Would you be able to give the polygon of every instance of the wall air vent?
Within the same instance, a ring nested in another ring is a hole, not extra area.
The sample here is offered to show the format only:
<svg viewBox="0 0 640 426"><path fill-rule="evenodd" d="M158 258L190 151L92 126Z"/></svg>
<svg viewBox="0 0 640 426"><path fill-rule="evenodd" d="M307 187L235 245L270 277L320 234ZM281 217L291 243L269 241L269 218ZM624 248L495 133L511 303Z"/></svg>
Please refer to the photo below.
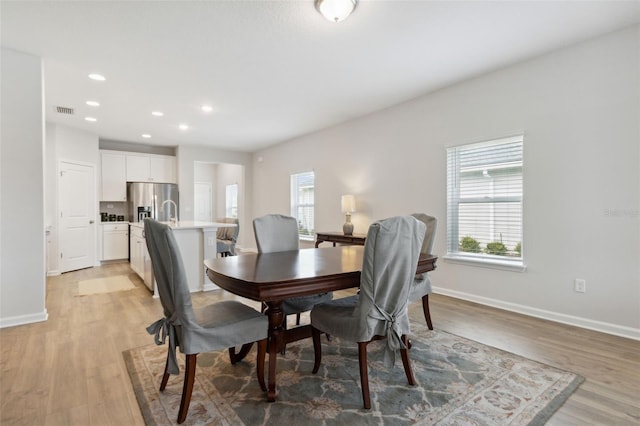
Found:
<svg viewBox="0 0 640 426"><path fill-rule="evenodd" d="M65 114L74 115L74 110L73 108L58 106L56 108L57 113Z"/></svg>

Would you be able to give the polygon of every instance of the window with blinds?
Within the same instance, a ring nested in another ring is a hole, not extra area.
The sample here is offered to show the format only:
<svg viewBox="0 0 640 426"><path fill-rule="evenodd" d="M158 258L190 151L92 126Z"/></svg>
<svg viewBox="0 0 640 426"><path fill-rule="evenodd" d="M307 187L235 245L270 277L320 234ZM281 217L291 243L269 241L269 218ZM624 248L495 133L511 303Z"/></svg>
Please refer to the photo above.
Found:
<svg viewBox="0 0 640 426"><path fill-rule="evenodd" d="M523 188L523 135L454 147L447 149L447 245L448 256L522 265L522 210Z"/></svg>
<svg viewBox="0 0 640 426"><path fill-rule="evenodd" d="M314 221L314 183L315 179L314 172L305 172L291 175L291 215L297 219L300 238L307 240L312 240L315 238Z"/></svg>

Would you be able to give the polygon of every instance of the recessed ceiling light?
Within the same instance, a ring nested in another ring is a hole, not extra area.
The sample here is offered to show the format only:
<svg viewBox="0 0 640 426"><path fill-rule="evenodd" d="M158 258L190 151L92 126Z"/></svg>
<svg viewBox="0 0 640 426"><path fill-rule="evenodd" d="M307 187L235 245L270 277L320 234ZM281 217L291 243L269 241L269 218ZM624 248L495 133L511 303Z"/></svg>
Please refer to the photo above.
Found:
<svg viewBox="0 0 640 426"><path fill-rule="evenodd" d="M95 122L97 121L97 119L93 117L85 117L85 119L86 121Z"/></svg>
<svg viewBox="0 0 640 426"><path fill-rule="evenodd" d="M164 114L163 112L157 111L153 111L151 114L158 117L162 117Z"/></svg>
<svg viewBox="0 0 640 426"><path fill-rule="evenodd" d="M142 134L141 136L144 138L149 139L147 138L151 138L151 135L149 134Z"/></svg>
<svg viewBox="0 0 640 426"><path fill-rule="evenodd" d="M190 128L189 127L187 124L179 124L179 128L182 130L186 130Z"/></svg>
<svg viewBox="0 0 640 426"><path fill-rule="evenodd" d="M88 78L98 81L105 81L106 79L105 77L99 74L95 74L95 73L93 74L89 74Z"/></svg>
<svg viewBox="0 0 640 426"><path fill-rule="evenodd" d="M93 101L89 100L85 102L87 103L86 104L93 107L97 107L100 106L100 103L96 101Z"/></svg>
<svg viewBox="0 0 640 426"><path fill-rule="evenodd" d="M213 107L209 105L202 105L201 110L204 112L208 113L212 111L213 111Z"/></svg>

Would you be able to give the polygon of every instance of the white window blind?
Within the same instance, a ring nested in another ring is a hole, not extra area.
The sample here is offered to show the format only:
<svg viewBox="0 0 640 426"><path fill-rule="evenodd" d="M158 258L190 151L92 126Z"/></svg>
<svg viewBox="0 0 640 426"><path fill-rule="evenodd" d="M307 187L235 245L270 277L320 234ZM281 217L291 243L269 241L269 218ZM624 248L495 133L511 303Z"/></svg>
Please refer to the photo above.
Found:
<svg viewBox="0 0 640 426"><path fill-rule="evenodd" d="M447 201L448 205L447 222L447 232L448 256L464 257L522 264L522 210L523 188L523 135L449 148L447 152Z"/></svg>
<svg viewBox="0 0 640 426"><path fill-rule="evenodd" d="M225 203L225 213L226 217L233 218L238 218L238 184L231 184L226 186Z"/></svg>
<svg viewBox="0 0 640 426"><path fill-rule="evenodd" d="M314 172L305 172L291 175L291 215L297 219L300 238L303 239L313 240L315 236L314 221L315 179Z"/></svg>

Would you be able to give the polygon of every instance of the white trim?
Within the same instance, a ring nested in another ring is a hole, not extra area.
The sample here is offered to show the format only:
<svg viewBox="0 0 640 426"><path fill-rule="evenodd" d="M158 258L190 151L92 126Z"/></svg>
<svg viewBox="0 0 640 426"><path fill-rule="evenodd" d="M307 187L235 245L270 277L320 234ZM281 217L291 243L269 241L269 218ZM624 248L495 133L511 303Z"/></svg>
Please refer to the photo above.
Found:
<svg viewBox="0 0 640 426"><path fill-rule="evenodd" d="M441 258L446 262L478 267L516 272L525 272L527 267L522 261L514 261L495 259L488 259L476 257L458 256L451 254L447 254Z"/></svg>
<svg viewBox="0 0 640 426"><path fill-rule="evenodd" d="M48 315L46 308L42 312L35 314L22 315L6 318L0 319L0 328L10 327L29 324L39 322L47 321Z"/></svg>
<svg viewBox="0 0 640 426"><path fill-rule="evenodd" d="M505 140L517 141L518 139L523 140L525 136L525 130L517 130L512 132L507 132L499 136L485 138L479 139L471 139L464 141L458 141L443 145L446 151L451 148L457 148L466 145L487 143L497 141L507 141Z"/></svg>
<svg viewBox="0 0 640 426"><path fill-rule="evenodd" d="M433 287L434 293L443 295L505 310L564 324L631 339L640 341L640 328L635 328L593 320L586 318L574 316L527 306L457 291L439 287Z"/></svg>
<svg viewBox="0 0 640 426"><path fill-rule="evenodd" d="M47 272L47 276L58 276L62 274L58 271L60 270L52 270Z"/></svg>

